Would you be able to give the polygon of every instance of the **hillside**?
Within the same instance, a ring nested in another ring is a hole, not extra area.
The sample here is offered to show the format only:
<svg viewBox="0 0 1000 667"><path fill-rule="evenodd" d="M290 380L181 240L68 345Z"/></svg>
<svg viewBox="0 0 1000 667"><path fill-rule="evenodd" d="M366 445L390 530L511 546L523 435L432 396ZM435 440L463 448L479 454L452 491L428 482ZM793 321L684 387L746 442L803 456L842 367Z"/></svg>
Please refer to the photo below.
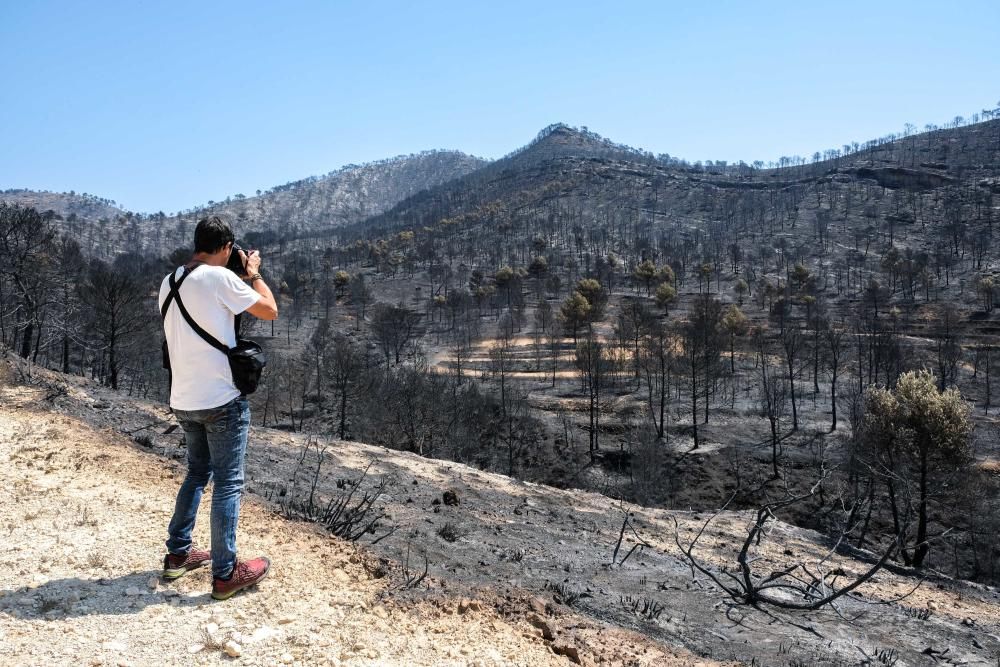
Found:
<svg viewBox="0 0 1000 667"><path fill-rule="evenodd" d="M266 232L265 237L325 232L342 225L359 222L383 212L413 194L467 174L487 163L483 160L455 151L428 151L420 154L393 158L363 165L348 165L327 175L290 182L250 196L239 194L173 215L129 212L115 206L110 201L87 195L16 190L0 191L0 200L37 208L40 212L51 211L58 216L57 228L79 241L87 253L108 257L135 245L152 247L163 253L178 246L189 246L194 223L204 215L223 214L233 221L239 234Z"/></svg>
<svg viewBox="0 0 1000 667"><path fill-rule="evenodd" d="M1000 120L857 144L777 169L743 165L687 164L616 145L592 133L560 125L548 127L528 146L471 173L421 191L374 217L323 232L273 227L257 235L267 280L278 290L282 316L275 324L248 323L249 333L265 346L271 362L253 404L257 423L288 433L282 441L300 448L307 433L358 441L569 490L576 504L587 491L657 509L713 511L731 499L730 509L748 511L782 493L801 493L823 479L821 490L779 517L806 534L877 551L899 541L893 567L915 567L982 584L1000 583L1000 489L996 370L1000 361L1000 263L994 231L999 218ZM10 253L12 274L0 276L0 332L8 349L47 367L59 367L152 400L166 395L156 348L143 342L158 337L151 301L156 285L178 256L165 257L169 244L106 266L63 261L63 247L40 243L29 258ZM933 372L935 391L958 390L971 428L953 457L939 457L922 483L919 460L896 457L896 440L871 438L862 429L869 386L893 388L902 374L923 369ZM291 491L287 480L266 479L260 493L278 500ZM493 562L476 554L465 563Z"/></svg>
<svg viewBox="0 0 1000 667"><path fill-rule="evenodd" d="M389 482L379 502L385 514L376 532L385 539L365 537L355 544L332 538L307 523L284 520L264 498L283 487L291 498L308 491L292 480L313 477L296 465L310 436L253 427L248 458L248 497L241 522L240 547L244 554L267 552L274 560L273 574L255 590L226 603L211 603L203 570L167 586L155 580L162 536L182 469L177 433L162 434L170 420L162 405L126 399L84 380L5 362L0 389L0 445L5 545L0 564L8 574L0 594L0 633L8 664L173 664L226 662L221 645L229 639L239 643L239 664L450 665L716 665L732 660L755 665L925 664L934 655L950 664L992 665L1000 652L1000 591L927 573L924 582L904 570L884 571L834 608L806 613L732 606L708 580L693 577L673 541L674 519L688 537L704 518L688 512L630 507L638 533L649 545L618 566L609 565L622 516L611 499L594 493L553 490L450 463L351 442L327 440L318 494L333 499L345 485L373 493L376 476ZM767 567L781 568L790 557L817 564L831 557L819 534L778 523L760 554ZM702 548L709 562L724 563L741 537L748 515L729 512L716 519ZM857 571L866 564L836 555L825 567ZM645 615L631 611L626 598L655 603L658 613ZM423 567L425 553L429 576L409 587ZM445 490L454 493L458 504L439 503ZM198 534L204 544L207 521L201 521Z"/></svg>
<svg viewBox="0 0 1000 667"><path fill-rule="evenodd" d="M101 220L114 221L126 215L126 211L110 200L91 195L71 193L59 193L19 189L0 191L0 200L34 208L41 212L51 212L64 219L80 220L81 223L94 223Z"/></svg>
<svg viewBox="0 0 1000 667"><path fill-rule="evenodd" d="M502 202L508 215L520 210L535 213L567 207L582 207L580 221L590 227L602 207L610 213L637 215L654 228L675 218L691 218L692 222L724 221L723 215L745 227L757 210L774 219L777 207L792 231L800 220L810 225L814 216L798 208L812 199L834 219L844 219L845 232L855 214L860 219L864 209L837 211L848 189L875 185L883 189L878 200L897 209L913 207L917 198L930 197L941 207L941 193L960 187L995 194L1000 192L1000 119L959 128L935 131L892 140L869 142L839 157L777 169L756 169L748 166L712 167L657 160L649 153L620 146L590 133L558 124L543 130L535 141L481 170L419 194L359 227L357 235L389 232L417 221L424 226L446 219L474 216L492 202ZM803 224L799 236L815 236L815 229ZM938 207L924 212L926 218L943 217ZM877 210L867 217L879 220L886 215Z"/></svg>
<svg viewBox="0 0 1000 667"><path fill-rule="evenodd" d="M167 228L211 214L228 215L243 233L251 231L293 235L323 231L364 220L387 210L397 203L419 192L473 172L484 165L487 161L456 151L429 151L419 154L394 158L359 166L350 165L326 175L287 183L250 197L238 196L196 208L186 214L167 218L161 222Z"/></svg>
<svg viewBox="0 0 1000 667"><path fill-rule="evenodd" d="M653 161L653 156L647 152L627 146L617 144L610 140L585 128L574 128L561 123L557 123L542 129L533 141L496 161L496 171L524 168L560 158L615 159L625 161Z"/></svg>
<svg viewBox="0 0 1000 667"><path fill-rule="evenodd" d="M0 563L7 574L0 590L0 637L4 665L63 665L228 664L224 643L236 641L240 664L361 665L565 665L579 650L581 664L715 665L624 630L619 630L530 595L521 586L497 586L435 566L416 588L406 588L400 562L385 561L375 550L333 538L309 524L282 519L260 497L248 496L243 506L239 538L241 553L267 553L274 563L270 576L255 589L223 604L209 599L210 578L203 569L168 584L158 579L164 530L182 474L176 436L138 446L120 431L136 429L138 421L165 416L162 406L132 403L79 382L42 372L27 385L12 384L10 367L4 363L0 380L0 449L5 547ZM281 476L295 445L266 429L254 440L250 479ZM340 442L336 452L346 460L336 473L357 477L356 464L373 450ZM427 463L416 463L410 474L426 483L425 495L452 480L437 477ZM536 626L542 616L548 628L560 627L554 640L545 640ZM208 544L206 513L195 532L200 544ZM393 513L405 508L398 496L386 508ZM406 473L408 463L391 465Z"/></svg>

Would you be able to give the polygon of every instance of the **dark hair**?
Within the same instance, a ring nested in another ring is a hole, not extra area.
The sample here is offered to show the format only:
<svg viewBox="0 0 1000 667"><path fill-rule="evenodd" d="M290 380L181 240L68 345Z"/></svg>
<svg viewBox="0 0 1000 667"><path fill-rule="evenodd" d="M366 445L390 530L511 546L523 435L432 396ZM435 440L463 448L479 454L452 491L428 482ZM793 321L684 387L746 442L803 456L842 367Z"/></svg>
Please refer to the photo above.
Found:
<svg viewBox="0 0 1000 667"><path fill-rule="evenodd" d="M234 242L235 238L230 225L218 216L213 215L202 219L197 223L194 239L195 252L215 253L229 243Z"/></svg>

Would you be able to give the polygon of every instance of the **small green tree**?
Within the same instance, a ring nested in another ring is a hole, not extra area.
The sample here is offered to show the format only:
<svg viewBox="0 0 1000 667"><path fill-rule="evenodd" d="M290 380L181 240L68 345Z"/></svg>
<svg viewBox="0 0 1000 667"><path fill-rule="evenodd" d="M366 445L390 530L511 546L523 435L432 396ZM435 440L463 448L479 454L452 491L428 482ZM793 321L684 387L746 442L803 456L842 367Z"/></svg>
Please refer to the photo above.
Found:
<svg viewBox="0 0 1000 667"><path fill-rule="evenodd" d="M505 290L506 294L506 303L509 310L511 298L510 292L515 278L515 272L510 266L502 266L495 274L494 278L497 288Z"/></svg>
<svg viewBox="0 0 1000 667"><path fill-rule="evenodd" d="M587 322L591 311L591 306L586 297L578 291L576 291L565 300L560 308L559 317L566 329L570 331L573 337L574 345L576 345L579 328Z"/></svg>
<svg viewBox="0 0 1000 667"><path fill-rule="evenodd" d="M812 278L812 275L808 268L802 264L795 264L790 273L790 280L797 290L801 290L809 284Z"/></svg>
<svg viewBox="0 0 1000 667"><path fill-rule="evenodd" d="M670 305L676 300L676 290L671 284L664 282L658 286L655 295L656 301L659 306L663 307L665 315L669 314L668 310Z"/></svg>
<svg viewBox="0 0 1000 667"><path fill-rule="evenodd" d="M543 256L535 256L532 260L528 268L528 273L537 280L541 280L548 272L549 267L547 259Z"/></svg>
<svg viewBox="0 0 1000 667"><path fill-rule="evenodd" d="M349 284L351 280L351 276L347 271L339 270L334 275L333 282L339 296L342 296L345 289Z"/></svg>
<svg viewBox="0 0 1000 667"><path fill-rule="evenodd" d="M894 389L869 388L865 396L865 412L861 427L860 445L867 456L869 467L878 472L885 482L897 535L902 535L900 551L906 564L921 568L929 551L929 505L947 492L950 478L965 468L971 460L969 408L956 388L938 391L934 377L930 372L924 370L903 373ZM916 496L916 533L911 550L906 524Z"/></svg>
<svg viewBox="0 0 1000 667"><path fill-rule="evenodd" d="M603 315L605 307L608 301L608 296L606 292L598 281L594 279L582 279L577 283L576 291L583 295L590 306L589 317L591 321L599 320Z"/></svg>
<svg viewBox="0 0 1000 667"><path fill-rule="evenodd" d="M698 269L699 289L699 293L710 291L712 275L713 275L714 269L711 263L706 262L700 265Z"/></svg>
<svg viewBox="0 0 1000 667"><path fill-rule="evenodd" d="M735 351L735 337L743 335L747 333L749 326L748 319L736 305L730 305L723 315L722 322L722 328L729 335L730 341L731 372L735 372L735 363L734 359Z"/></svg>
<svg viewBox="0 0 1000 667"><path fill-rule="evenodd" d="M672 268L668 265L665 265L659 269L657 273L657 281L660 283L667 283L674 285L676 281L675 278L675 274Z"/></svg>
<svg viewBox="0 0 1000 667"><path fill-rule="evenodd" d="M637 265L633 272L633 276L637 282L645 286L647 296L652 285L656 277L657 271L655 265L652 261L647 259Z"/></svg>
<svg viewBox="0 0 1000 667"><path fill-rule="evenodd" d="M734 290L737 295L738 304L741 308L743 306L745 297L749 290L749 286L744 279L739 278L735 281Z"/></svg>

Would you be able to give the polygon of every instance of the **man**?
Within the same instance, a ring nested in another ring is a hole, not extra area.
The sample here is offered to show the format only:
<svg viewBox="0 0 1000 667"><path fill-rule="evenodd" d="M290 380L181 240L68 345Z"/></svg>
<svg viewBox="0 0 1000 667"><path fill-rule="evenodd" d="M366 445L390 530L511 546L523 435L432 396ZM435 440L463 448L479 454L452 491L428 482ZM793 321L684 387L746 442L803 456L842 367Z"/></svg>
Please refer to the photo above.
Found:
<svg viewBox="0 0 1000 667"><path fill-rule="evenodd" d="M169 528L163 578L174 579L211 561L213 574L212 597L221 601L264 579L271 563L266 557L238 561L236 554L236 530L244 478L244 462L250 417L248 401L234 385L226 354L208 344L189 326L174 298L168 307L163 321L172 374L169 404L185 432L188 471L179 491ZM216 215L199 220L194 234L195 252L190 262L173 273L181 299L191 318L209 334L230 347L235 346L234 316L244 312L264 320L277 319L277 306L271 291L259 274L260 253L239 251L248 284L226 267L233 249L234 236L230 226ZM209 480L214 480L211 513L211 552L193 548L192 534L202 494ZM169 276L163 280L159 294L160 311L170 292Z"/></svg>

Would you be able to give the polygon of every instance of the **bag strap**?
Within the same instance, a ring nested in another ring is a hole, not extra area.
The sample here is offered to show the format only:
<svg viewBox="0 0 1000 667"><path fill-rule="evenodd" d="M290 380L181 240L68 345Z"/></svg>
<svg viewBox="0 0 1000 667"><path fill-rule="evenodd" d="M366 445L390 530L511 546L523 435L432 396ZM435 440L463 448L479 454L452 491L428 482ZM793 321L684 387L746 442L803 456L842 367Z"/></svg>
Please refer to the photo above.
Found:
<svg viewBox="0 0 1000 667"><path fill-rule="evenodd" d="M230 348L214 337L197 324L185 307L179 293L179 289L180 285L183 281L197 266L189 270L181 277L180 281L176 281L175 274L171 274L169 278L170 293L164 302L164 305L161 312L161 316L165 319L167 308L169 305L171 298L175 301L183 317L190 327L207 343L224 354L228 355Z"/></svg>
<svg viewBox="0 0 1000 667"><path fill-rule="evenodd" d="M196 264L191 268L186 270L179 280L174 283L174 276L176 273L176 269L170 274L169 283L171 289L164 301L163 305L161 307L161 319L165 320L166 314L170 304L178 293L177 291L186 279L200 264Z"/></svg>

